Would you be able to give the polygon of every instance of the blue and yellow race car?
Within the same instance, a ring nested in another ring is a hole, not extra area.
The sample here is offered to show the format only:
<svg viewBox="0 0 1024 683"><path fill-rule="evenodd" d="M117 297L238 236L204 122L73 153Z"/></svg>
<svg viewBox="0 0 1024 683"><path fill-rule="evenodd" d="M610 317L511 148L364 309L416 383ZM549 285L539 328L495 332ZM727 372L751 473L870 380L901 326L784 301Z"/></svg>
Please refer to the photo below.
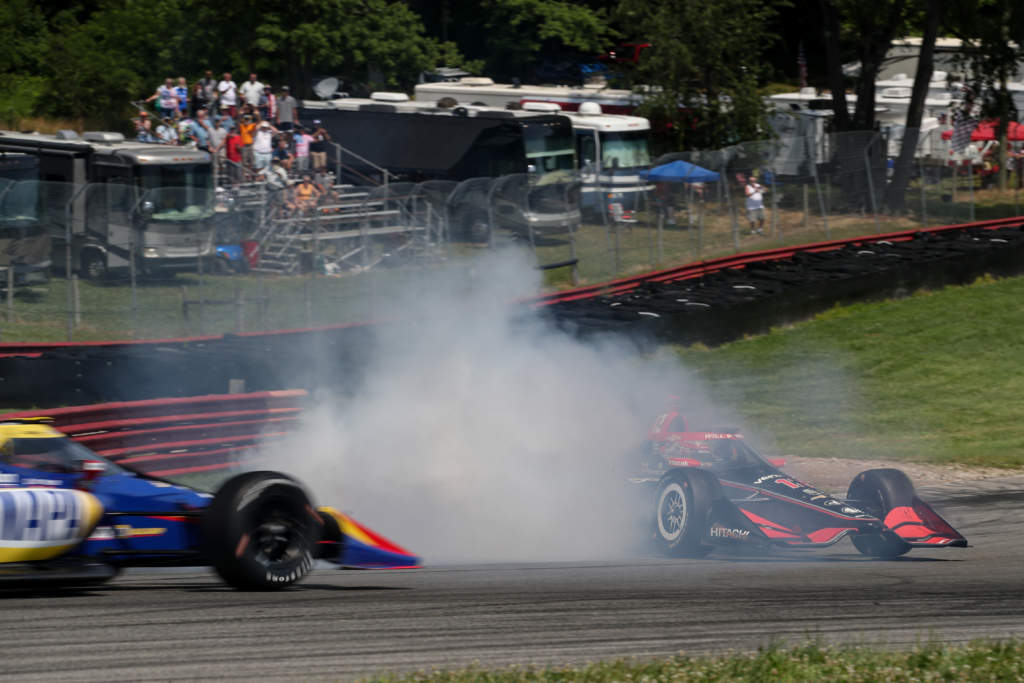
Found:
<svg viewBox="0 0 1024 683"><path fill-rule="evenodd" d="M48 425L48 417L0 421L0 583L42 582L80 585L107 581L125 566L211 566L225 582L240 589L261 590L285 588L306 576L319 558L344 568L409 568L418 566L420 559L331 507L314 507L302 485L285 474L267 471L247 472L231 477L213 494L132 472L107 460Z"/></svg>

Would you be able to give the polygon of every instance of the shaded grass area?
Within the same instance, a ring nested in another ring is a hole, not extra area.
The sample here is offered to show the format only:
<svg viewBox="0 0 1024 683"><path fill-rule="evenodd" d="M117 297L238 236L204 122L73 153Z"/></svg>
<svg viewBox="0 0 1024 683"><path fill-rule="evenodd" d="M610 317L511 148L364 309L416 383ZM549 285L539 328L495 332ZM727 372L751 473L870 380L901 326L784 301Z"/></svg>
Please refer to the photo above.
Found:
<svg viewBox="0 0 1024 683"><path fill-rule="evenodd" d="M698 346L678 349L679 358L704 382L714 401L733 408L753 435L772 434L778 449L797 455L896 460L1008 467L1024 467L1024 433L1019 424L1019 403L1024 392L1024 338L1018 331L1024 327L1024 277L995 280L987 276L968 286L916 293L905 299L837 307L808 321L712 349Z"/></svg>
<svg viewBox="0 0 1024 683"><path fill-rule="evenodd" d="M622 660L571 667L488 670L473 668L457 671L438 671L403 677L374 677L372 681L427 681L435 683L566 681L610 682L615 681L843 681L851 683L885 681L897 682L926 681L1015 681L1024 678L1024 644L1018 641L1000 642L978 642L962 645L945 647L939 644L919 645L907 651L893 651L864 647L832 647L814 643L788 648L764 648L755 653L712 656L679 656L649 661Z"/></svg>

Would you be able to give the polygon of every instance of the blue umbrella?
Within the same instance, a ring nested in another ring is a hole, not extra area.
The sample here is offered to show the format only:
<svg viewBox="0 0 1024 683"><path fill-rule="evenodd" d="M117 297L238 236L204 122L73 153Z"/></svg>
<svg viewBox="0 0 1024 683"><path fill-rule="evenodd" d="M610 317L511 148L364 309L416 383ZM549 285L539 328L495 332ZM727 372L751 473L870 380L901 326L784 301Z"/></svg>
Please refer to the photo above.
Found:
<svg viewBox="0 0 1024 683"><path fill-rule="evenodd" d="M720 180L720 174L682 160L677 160L640 173L641 177L654 182L679 182L692 183L715 182Z"/></svg>

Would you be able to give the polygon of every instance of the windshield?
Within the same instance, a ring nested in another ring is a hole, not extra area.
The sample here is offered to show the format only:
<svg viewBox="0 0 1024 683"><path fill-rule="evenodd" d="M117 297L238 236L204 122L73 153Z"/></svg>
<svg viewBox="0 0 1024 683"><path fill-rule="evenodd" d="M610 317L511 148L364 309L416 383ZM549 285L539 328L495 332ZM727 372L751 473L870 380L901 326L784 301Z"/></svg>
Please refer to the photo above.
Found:
<svg viewBox="0 0 1024 683"><path fill-rule="evenodd" d="M544 173L560 170L573 170L575 166L575 152L571 125L567 122L558 120L542 122L524 122L523 127L527 162L535 172Z"/></svg>
<svg viewBox="0 0 1024 683"><path fill-rule="evenodd" d="M71 474L81 472L83 461L101 461L105 467L103 475L125 472L123 469L82 445L67 438L15 438L5 442L0 453L0 459L8 465L55 473Z"/></svg>
<svg viewBox="0 0 1024 683"><path fill-rule="evenodd" d="M169 187L188 187L206 190L212 189L212 172L210 163L191 164L143 165L136 166L137 181L144 190L150 190Z"/></svg>
<svg viewBox="0 0 1024 683"><path fill-rule="evenodd" d="M645 167L650 165L650 158L648 144L648 133L644 131L633 131L635 132L615 133L601 132L602 164L604 169Z"/></svg>
<svg viewBox="0 0 1024 683"><path fill-rule="evenodd" d="M703 441L687 441L671 440L664 443L661 452L666 457L686 458L699 461L703 465L715 472L724 472L751 466L762 466L767 464L756 452L740 439L715 439Z"/></svg>

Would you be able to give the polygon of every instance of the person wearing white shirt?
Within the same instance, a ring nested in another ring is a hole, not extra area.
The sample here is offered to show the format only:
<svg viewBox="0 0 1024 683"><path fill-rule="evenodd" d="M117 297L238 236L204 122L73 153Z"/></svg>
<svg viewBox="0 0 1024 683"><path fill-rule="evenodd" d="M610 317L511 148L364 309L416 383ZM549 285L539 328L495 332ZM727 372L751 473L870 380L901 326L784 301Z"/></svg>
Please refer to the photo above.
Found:
<svg viewBox="0 0 1024 683"><path fill-rule="evenodd" d="M242 84L239 91L245 102L253 107L254 111L261 105L261 99L264 94L264 85L257 80L257 74L249 73L249 79Z"/></svg>
<svg viewBox="0 0 1024 683"><path fill-rule="evenodd" d="M217 85L217 90L220 102L221 112L230 116L233 120L237 118L237 111L238 97L237 86L231 78L231 72L225 72L222 79Z"/></svg>
<svg viewBox="0 0 1024 683"><path fill-rule="evenodd" d="M748 175L745 183L744 190L746 198L745 206L751 234L764 235L763 229L765 217L763 198L764 188L754 180L753 175Z"/></svg>

